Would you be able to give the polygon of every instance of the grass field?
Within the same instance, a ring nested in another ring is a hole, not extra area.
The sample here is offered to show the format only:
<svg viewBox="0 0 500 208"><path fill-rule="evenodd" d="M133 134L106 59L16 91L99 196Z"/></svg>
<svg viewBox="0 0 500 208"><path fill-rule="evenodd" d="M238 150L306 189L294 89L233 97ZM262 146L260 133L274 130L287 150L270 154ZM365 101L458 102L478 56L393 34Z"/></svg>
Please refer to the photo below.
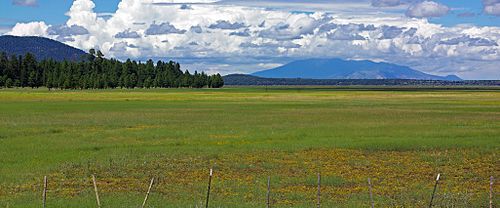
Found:
<svg viewBox="0 0 500 208"><path fill-rule="evenodd" d="M367 178L372 178L376 207L424 207L428 205L437 172L443 174L435 201L436 207L486 207L488 203L489 176L500 178L500 90L405 90L305 88L226 88L217 90L202 89L57 91L22 89L0 89L0 207L41 207L42 180L44 175L49 176L48 207L96 207L90 174L97 175L103 207L137 207L141 204L151 177L158 178L146 207L199 207L204 204L209 169L213 167L215 173L211 198L211 207L265 207L267 176L271 176L272 207L314 207L316 197L316 173L322 173L322 207L369 207ZM496 193L500 192L498 181L493 188Z"/></svg>

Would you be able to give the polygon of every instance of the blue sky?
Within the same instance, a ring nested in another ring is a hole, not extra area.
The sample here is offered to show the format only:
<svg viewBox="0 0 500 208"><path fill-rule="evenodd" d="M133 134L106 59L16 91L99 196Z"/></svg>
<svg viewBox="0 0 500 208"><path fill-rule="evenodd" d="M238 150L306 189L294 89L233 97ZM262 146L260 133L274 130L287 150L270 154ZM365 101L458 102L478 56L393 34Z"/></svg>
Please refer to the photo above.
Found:
<svg viewBox="0 0 500 208"><path fill-rule="evenodd" d="M0 34L45 36L84 50L95 48L101 49L107 56L120 59L133 58L138 60L155 59L176 59L192 70L202 70L214 73L248 73L281 65L294 60L314 57L374 60L406 65L428 73L440 75L455 74L467 79L500 79L500 73L497 68L500 63L500 0L285 0L56 0L2 0L0 4Z"/></svg>
<svg viewBox="0 0 500 208"><path fill-rule="evenodd" d="M0 1L0 7L2 11L0 14L0 21L3 26L14 26L16 22L21 22L38 21L42 20L51 24L62 24L69 18L64 14L68 11L72 4L72 0L60 0L56 3L52 0L38 0L37 6L19 6L15 5L9 0ZM442 24L446 26L452 26L458 24L471 24L483 26L500 26L500 17L496 16L487 15L483 13L483 3L479 0L435 0L438 2L453 8L450 13L442 17L434 18L430 18L430 21L438 24ZM121 0L95 0L94 3L96 4L95 11L99 13L108 13L116 11L118 5ZM460 17L459 14L468 14L473 16ZM284 2L276 0L275 2ZM371 3L367 1L366 4Z"/></svg>
<svg viewBox="0 0 500 208"><path fill-rule="evenodd" d="M479 0L442 0L440 1L436 1L455 9L453 9L448 15L442 17L436 18L431 18L431 22L442 24L448 26L452 26L458 24L471 24L483 26L500 26L500 18L497 16L488 15L483 13L483 3ZM460 16L461 14L463 15L467 14L466 17ZM472 15L474 16L467 16Z"/></svg>
<svg viewBox="0 0 500 208"><path fill-rule="evenodd" d="M48 23L53 24L63 24L68 18L65 14L69 9L74 1L70 0L38 0L36 6L21 6L13 4L11 0L4 0L0 2L0 6L1 10L0 14L0 18L5 25L9 24L13 26L17 22L23 22L38 21L42 20ZM121 0L95 0L96 7L95 10L97 12L112 12L116 11L118 4Z"/></svg>

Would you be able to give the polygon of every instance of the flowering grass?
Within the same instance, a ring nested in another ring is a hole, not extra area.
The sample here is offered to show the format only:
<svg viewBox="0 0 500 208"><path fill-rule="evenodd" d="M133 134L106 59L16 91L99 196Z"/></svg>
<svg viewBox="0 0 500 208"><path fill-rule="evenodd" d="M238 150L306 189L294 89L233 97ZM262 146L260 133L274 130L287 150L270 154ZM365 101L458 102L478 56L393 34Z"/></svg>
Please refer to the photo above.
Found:
<svg viewBox="0 0 500 208"><path fill-rule="evenodd" d="M271 176L273 207L313 207L316 202L316 173L322 174L322 207L369 207L367 178L372 178L376 207L422 207L428 205L435 177L439 172L443 175L435 202L438 207L485 207L488 202L488 182L490 176L500 177L500 91L493 89L468 90L372 89L304 88L226 88L217 90L208 89L57 91L22 89L0 90L0 207L39 207L41 203L41 182L44 175L49 176L48 204L52 207L94 207L95 203L90 175L95 174L98 180L103 207L136 207L141 204L151 176L158 178L147 206L152 207L203 207L209 168L215 169L211 207L248 207L265 206L267 176ZM494 190L498 193L500 189L496 184Z"/></svg>

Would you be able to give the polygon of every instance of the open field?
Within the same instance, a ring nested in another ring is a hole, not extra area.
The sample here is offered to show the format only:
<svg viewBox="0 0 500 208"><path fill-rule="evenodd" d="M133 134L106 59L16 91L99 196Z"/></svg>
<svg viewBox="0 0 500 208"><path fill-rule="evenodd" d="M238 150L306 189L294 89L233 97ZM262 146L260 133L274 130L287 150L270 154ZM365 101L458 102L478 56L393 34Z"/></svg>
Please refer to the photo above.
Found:
<svg viewBox="0 0 500 208"><path fill-rule="evenodd" d="M157 177L158 181L153 188L148 207L194 207L203 205L206 192L208 170L213 167L215 172L211 202L211 207L265 207L267 175L271 177L273 207L314 207L316 197L316 173L322 173L322 207L370 207L366 178L373 178L375 207L424 207L428 205L437 172L443 174L435 202L437 207L486 207L488 203L489 176L500 177L500 91L495 89L479 90L428 90L332 89L323 87L318 89L308 88L245 88L197 89L59 91L20 89L0 89L0 207L41 207L42 176L49 175L48 207L96 207L90 175L97 174L103 207L137 207L141 204L151 176ZM500 192L498 181L493 188L496 193Z"/></svg>

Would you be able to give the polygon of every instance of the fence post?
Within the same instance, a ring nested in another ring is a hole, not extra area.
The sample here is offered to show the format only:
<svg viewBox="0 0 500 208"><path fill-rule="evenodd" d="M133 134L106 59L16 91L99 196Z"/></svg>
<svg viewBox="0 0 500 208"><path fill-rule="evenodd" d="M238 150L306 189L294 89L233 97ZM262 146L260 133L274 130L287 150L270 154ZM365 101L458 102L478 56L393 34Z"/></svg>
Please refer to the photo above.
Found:
<svg viewBox="0 0 500 208"><path fill-rule="evenodd" d="M144 208L146 203L148 199L148 197L151 191L151 189L153 185L154 181L154 176L151 180L148 190L143 203L141 207Z"/></svg>
<svg viewBox="0 0 500 208"><path fill-rule="evenodd" d="M43 192L42 196L43 200L43 208L47 207L46 206L46 202L47 188L47 176L44 176L43 185Z"/></svg>
<svg viewBox="0 0 500 208"><path fill-rule="evenodd" d="M206 201L206 208L210 207L209 206L209 200L210 196L211 184L213 173L213 169L210 169L209 179L208 186Z"/></svg>
<svg viewBox="0 0 500 208"><path fill-rule="evenodd" d="M266 204L267 206L265 207L270 208L270 176L268 176L267 185L267 190L266 199L267 197Z"/></svg>
<svg viewBox="0 0 500 208"><path fill-rule="evenodd" d="M432 205L434 197L438 184L440 178L440 174L438 174L436 180L434 187L433 193L432 193L430 202L429 207L430 208L432 208L433 204Z"/></svg>
<svg viewBox="0 0 500 208"><path fill-rule="evenodd" d="M96 197L97 204L98 208L101 208L100 197L99 197L97 185L95 175L92 175L92 177L94 188L95 193Z"/></svg>
<svg viewBox="0 0 500 208"><path fill-rule="evenodd" d="M317 208L320 208L321 206L321 175L322 174L318 173L317 178Z"/></svg>
<svg viewBox="0 0 500 208"><path fill-rule="evenodd" d="M493 190L494 178L492 175L490 178L490 183L489 198L489 208L493 208Z"/></svg>
<svg viewBox="0 0 500 208"><path fill-rule="evenodd" d="M368 178L369 192L371 207L372 208L374 208L374 203L372 189L372 185L371 180L372 179Z"/></svg>

